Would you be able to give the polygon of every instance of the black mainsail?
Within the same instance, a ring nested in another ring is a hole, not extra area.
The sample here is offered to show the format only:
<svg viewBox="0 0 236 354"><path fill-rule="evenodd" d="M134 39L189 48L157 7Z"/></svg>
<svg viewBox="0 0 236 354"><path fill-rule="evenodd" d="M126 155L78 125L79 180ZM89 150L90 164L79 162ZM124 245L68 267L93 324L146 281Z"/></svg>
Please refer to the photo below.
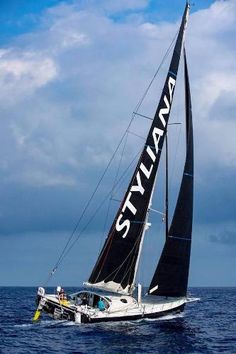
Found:
<svg viewBox="0 0 236 354"><path fill-rule="evenodd" d="M185 29L189 12L189 6L187 3L186 6L179 31L169 69L160 100L140 158L124 198L116 215L101 252L90 276L87 285L122 293L131 293L133 289L142 242L147 220L148 209L149 209L158 166L165 136L174 93L181 52Z"/></svg>
<svg viewBox="0 0 236 354"><path fill-rule="evenodd" d="M186 111L186 157L183 175L179 194L171 225L169 231L163 250L149 289L149 294L155 295L177 297L186 296L188 279L190 257L192 228L193 208L193 175L194 171L193 158L193 135L192 116L191 99L187 64L185 50L184 52L185 83Z"/></svg>

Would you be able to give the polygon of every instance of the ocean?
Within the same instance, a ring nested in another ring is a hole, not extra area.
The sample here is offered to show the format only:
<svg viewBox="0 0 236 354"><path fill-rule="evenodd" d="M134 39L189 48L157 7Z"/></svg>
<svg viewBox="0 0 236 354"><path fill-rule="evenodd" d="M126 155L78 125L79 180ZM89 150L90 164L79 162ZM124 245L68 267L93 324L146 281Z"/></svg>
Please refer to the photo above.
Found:
<svg viewBox="0 0 236 354"><path fill-rule="evenodd" d="M44 315L38 323L32 323L32 319L35 309L35 298L37 289L29 287L0 287L0 353L12 353L16 354L25 353L115 353L159 353L163 354L168 353L236 353L236 288L190 288L191 296L202 298L199 302L187 304L184 313L177 315L169 315L160 319L123 322L79 325L70 322L54 321ZM74 292L74 288L66 288L67 292Z"/></svg>

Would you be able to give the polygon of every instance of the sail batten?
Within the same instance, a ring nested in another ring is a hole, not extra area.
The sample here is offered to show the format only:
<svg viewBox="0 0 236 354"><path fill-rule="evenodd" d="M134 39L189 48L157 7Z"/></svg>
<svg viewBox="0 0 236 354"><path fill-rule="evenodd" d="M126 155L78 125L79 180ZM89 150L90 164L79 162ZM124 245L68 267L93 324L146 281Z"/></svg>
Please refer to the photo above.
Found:
<svg viewBox="0 0 236 354"><path fill-rule="evenodd" d="M136 273L147 219L147 215L154 186L167 126L174 94L185 28L190 6L186 5L180 28L173 53L169 69L158 106L141 155L126 193L111 227L104 245L88 281L91 286L104 287L113 291L116 286L118 292L132 293Z"/></svg>
<svg viewBox="0 0 236 354"><path fill-rule="evenodd" d="M192 114L191 98L188 72L185 49L184 51L185 92L186 116L186 156L182 180L175 210L172 221L164 247L158 264L149 288L149 294L163 296L174 296L172 297L186 296L188 280L192 232L193 206L193 186L194 168L193 159L194 155L193 150L193 137Z"/></svg>

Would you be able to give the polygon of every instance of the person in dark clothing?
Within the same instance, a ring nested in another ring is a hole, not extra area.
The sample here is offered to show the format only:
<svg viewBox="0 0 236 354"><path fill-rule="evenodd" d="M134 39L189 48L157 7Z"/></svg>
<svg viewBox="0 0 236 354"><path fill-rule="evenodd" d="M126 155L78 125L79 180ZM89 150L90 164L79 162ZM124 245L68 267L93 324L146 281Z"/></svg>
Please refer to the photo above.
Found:
<svg viewBox="0 0 236 354"><path fill-rule="evenodd" d="M82 305L88 305L88 302L86 294L84 294L82 298Z"/></svg>

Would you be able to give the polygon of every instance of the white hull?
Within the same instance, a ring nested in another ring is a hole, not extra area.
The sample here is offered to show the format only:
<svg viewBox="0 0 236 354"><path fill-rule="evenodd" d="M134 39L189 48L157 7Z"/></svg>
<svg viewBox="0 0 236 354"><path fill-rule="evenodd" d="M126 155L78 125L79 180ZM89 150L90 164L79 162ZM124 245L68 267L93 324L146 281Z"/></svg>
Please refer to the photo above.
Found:
<svg viewBox="0 0 236 354"><path fill-rule="evenodd" d="M100 294L91 292L80 292L71 296L68 301L62 300L60 302L57 295L40 295L38 309L48 314L56 319L65 319L79 323L89 323L114 321L135 320L145 318L155 318L163 316L169 313L175 313L182 312L186 303L191 301L185 297L175 298L168 298L153 296L144 296L140 304L134 297L125 295L113 295L104 293ZM95 307L94 302L97 297L102 297L106 303L106 308L102 312L96 305ZM87 305L81 304L77 305L76 301L81 298L85 293L88 297L89 300Z"/></svg>

